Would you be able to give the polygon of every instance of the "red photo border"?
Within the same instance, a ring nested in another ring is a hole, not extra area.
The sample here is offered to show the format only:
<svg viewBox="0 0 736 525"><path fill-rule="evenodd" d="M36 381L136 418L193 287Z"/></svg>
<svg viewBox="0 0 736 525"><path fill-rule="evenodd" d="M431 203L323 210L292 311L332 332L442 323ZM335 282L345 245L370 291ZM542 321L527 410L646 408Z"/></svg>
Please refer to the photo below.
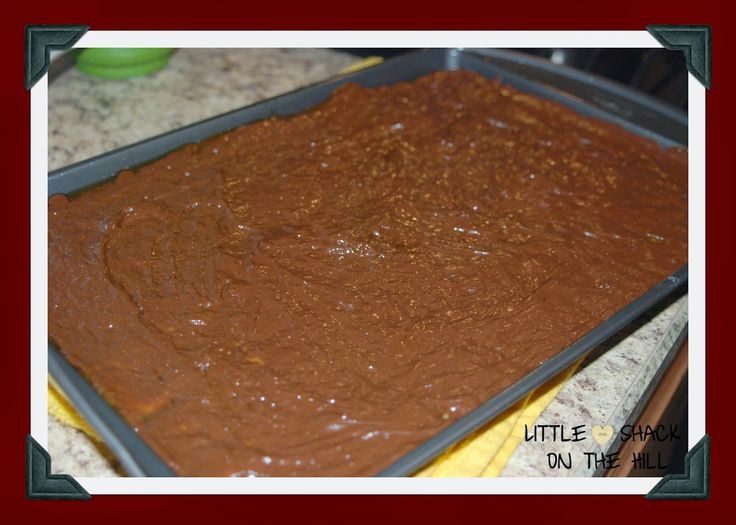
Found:
<svg viewBox="0 0 736 525"><path fill-rule="evenodd" d="M16 11L7 13L2 34L6 65L1 89L7 118L3 127L5 149L5 201L1 208L6 249L3 261L6 294L4 359L2 388L4 423L0 438L3 455L0 496L7 516L94 521L101 523L128 522L132 519L181 520L252 520L309 519L354 523L374 523L389 519L450 521L458 519L497 520L503 518L527 520L530 510L544 520L640 521L647 518L662 519L671 512L681 520L704 519L706 511L727 510L729 457L727 449L731 426L728 386L734 357L729 344L730 304L726 301L734 296L734 283L729 277L732 214L729 209L734 193L734 179L727 142L732 140L728 125L733 114L734 94L729 89L734 71L725 49L729 31L726 3L691 3L682 7L672 2L620 1L610 6L580 1L559 1L520 7L512 3L472 2L450 6L427 2L415 4L379 0L361 5L335 1L287 4L240 3L227 6L171 4L135 1L103 3L85 0L73 4L59 3L46 6L36 2L15 6ZM649 24L706 24L712 26L712 88L706 93L706 227L706 266L710 279L706 285L707 331L706 376L706 429L712 440L711 496L709 501L648 501L642 496L532 496L530 502L523 496L94 496L88 501L32 501L25 498L25 439L30 429L30 219L30 94L23 87L25 25L44 24L85 24L96 30L337 29L642 30Z"/></svg>

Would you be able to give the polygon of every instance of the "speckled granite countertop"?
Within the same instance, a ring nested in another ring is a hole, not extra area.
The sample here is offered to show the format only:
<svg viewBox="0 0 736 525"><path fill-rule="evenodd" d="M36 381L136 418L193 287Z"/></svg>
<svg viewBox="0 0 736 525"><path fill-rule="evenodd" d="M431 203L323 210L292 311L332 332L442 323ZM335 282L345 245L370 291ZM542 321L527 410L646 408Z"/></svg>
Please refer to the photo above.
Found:
<svg viewBox="0 0 736 525"><path fill-rule="evenodd" d="M71 69L57 78L49 87L49 171L143 139L328 78L357 61L356 57L328 50L224 49L181 49L174 54L168 67L150 76L119 81L96 79ZM593 425L611 424L616 430L627 421L687 322L687 301L685 297L628 330L622 337L593 352L539 418L538 424ZM85 477L119 475L110 457L82 433L49 416L48 445L54 471ZM525 442L516 449L502 475L507 476L592 475L590 469L549 470L545 454L552 449L543 443ZM574 452L603 450L594 440L586 440L571 447ZM557 443L554 452L563 452Z"/></svg>
<svg viewBox="0 0 736 525"><path fill-rule="evenodd" d="M672 351L688 322L688 296L683 296L639 320L589 354L576 372L566 383L555 398L539 416L535 425L563 425L568 429L583 424L587 432L595 425L610 426L617 432L623 425L632 423L630 419L643 395L658 375L659 367L674 355ZM596 471L581 460L586 452L607 453L611 442L600 444L592 439L575 442L548 441L543 443L531 441L522 442L500 475L509 477L532 476L591 476ZM569 453L576 459L572 469L549 469L547 453Z"/></svg>

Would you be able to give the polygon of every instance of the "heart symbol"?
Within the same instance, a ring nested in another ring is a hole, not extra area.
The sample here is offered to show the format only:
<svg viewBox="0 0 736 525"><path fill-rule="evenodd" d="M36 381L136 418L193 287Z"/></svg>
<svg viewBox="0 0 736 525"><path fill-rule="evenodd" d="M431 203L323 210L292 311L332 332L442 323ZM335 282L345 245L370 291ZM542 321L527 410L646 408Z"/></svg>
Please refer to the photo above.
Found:
<svg viewBox="0 0 736 525"><path fill-rule="evenodd" d="M602 425L594 425L591 432L593 437L598 444L603 445L611 439L613 435L613 427L610 425L600 426Z"/></svg>

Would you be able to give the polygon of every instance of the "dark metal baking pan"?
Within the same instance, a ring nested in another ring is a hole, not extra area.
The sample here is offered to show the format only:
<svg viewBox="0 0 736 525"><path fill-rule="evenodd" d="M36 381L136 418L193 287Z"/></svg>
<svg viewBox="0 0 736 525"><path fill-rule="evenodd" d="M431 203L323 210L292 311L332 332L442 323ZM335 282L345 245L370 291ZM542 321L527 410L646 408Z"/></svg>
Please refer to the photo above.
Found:
<svg viewBox="0 0 736 525"><path fill-rule="evenodd" d="M687 144L687 114L680 109L643 94L628 87L567 66L556 65L546 60L533 56L505 50L490 50L478 49L471 52L492 58L495 64L510 72L556 88L574 95L587 103L602 109L623 119L683 145Z"/></svg>
<svg viewBox="0 0 736 525"><path fill-rule="evenodd" d="M351 82L370 87L412 80L437 70L466 69L497 78L518 89L562 104L581 114L618 124L633 133L653 139L664 147L683 146L687 131L686 115L625 87L590 75L585 75L513 52L494 50L472 51L435 49L405 54L365 70L333 79L206 120L57 170L48 175L48 195L77 192L111 178L121 170L146 164L186 144L200 141L242 125L274 115L285 116L302 112L326 100L338 86ZM401 476L411 474L450 446L491 420L534 388L547 381L632 321L671 295L683 292L687 288L688 272L685 266L513 385L487 401L382 471L378 476ZM51 376L71 402L98 432L129 474L136 476L174 476L171 470L69 363L58 349L49 342L49 369Z"/></svg>
<svg viewBox="0 0 736 525"><path fill-rule="evenodd" d="M132 476L175 476L173 472L122 418L94 389L64 357L56 347L49 342L48 349L48 367L50 376L54 384L85 418L115 455L126 472Z"/></svg>

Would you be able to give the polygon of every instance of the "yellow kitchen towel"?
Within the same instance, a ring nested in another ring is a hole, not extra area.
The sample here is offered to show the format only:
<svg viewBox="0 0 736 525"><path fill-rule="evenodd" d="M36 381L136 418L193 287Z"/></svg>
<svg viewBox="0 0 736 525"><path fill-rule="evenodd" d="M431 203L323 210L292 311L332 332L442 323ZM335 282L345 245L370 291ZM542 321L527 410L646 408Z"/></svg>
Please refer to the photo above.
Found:
<svg viewBox="0 0 736 525"><path fill-rule="evenodd" d="M343 76L378 64L383 63L383 58L379 56L370 56L345 68L340 72Z"/></svg>
<svg viewBox="0 0 736 525"><path fill-rule="evenodd" d="M534 390L523 399L482 428L446 452L415 475L422 477L496 477L502 471L511 456L523 439L525 425L533 425L541 413L550 403L579 366L582 358L551 380ZM50 384L48 390L48 412L63 423L78 429L99 442L99 437L89 425L75 410L72 405Z"/></svg>
<svg viewBox="0 0 736 525"><path fill-rule="evenodd" d="M497 477L508 462L512 454L524 438L525 425L533 425L541 413L552 401L579 366L583 359L581 358L572 365L552 379L531 392L525 397L489 423L450 449L416 474L420 477Z"/></svg>
<svg viewBox="0 0 736 525"><path fill-rule="evenodd" d="M89 436L100 442L100 439L92 427L78 414L74 408L64 396L50 384L48 386L48 413L63 423L67 425L80 430Z"/></svg>

